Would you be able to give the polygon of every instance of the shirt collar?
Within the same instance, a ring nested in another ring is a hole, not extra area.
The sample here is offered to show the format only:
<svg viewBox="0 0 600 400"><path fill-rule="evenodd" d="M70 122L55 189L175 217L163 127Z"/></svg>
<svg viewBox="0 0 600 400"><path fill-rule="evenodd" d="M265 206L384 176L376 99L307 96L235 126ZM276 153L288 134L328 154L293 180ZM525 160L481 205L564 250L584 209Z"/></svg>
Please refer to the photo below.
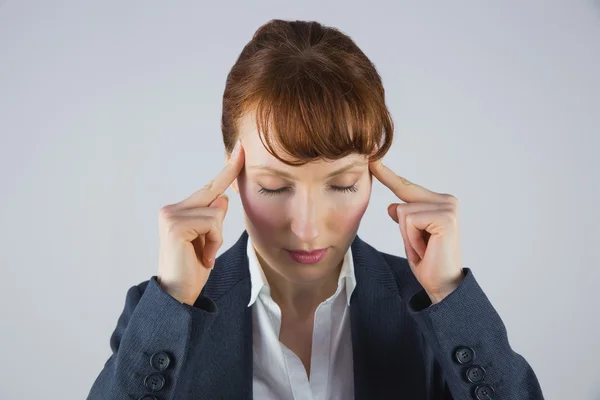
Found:
<svg viewBox="0 0 600 400"><path fill-rule="evenodd" d="M248 306L249 307L255 302L262 290L268 295L270 295L270 288L261 266L259 262L250 237L248 236L246 252L249 260L249 269L251 280L251 291L250 300ZM354 269L354 263L351 248L350 246L344 256L342 266L338 280L338 292L340 287L345 288L347 304L350 305L351 296L356 286L356 279Z"/></svg>

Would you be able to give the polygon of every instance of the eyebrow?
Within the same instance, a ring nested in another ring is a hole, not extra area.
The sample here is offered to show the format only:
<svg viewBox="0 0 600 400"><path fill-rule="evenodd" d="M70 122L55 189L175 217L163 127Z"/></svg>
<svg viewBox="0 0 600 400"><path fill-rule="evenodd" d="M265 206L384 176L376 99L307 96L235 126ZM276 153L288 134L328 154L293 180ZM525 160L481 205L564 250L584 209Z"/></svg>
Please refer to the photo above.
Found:
<svg viewBox="0 0 600 400"><path fill-rule="evenodd" d="M286 172L263 164L253 165L246 168L249 170L258 170L270 172L276 175L286 178L291 179L295 179L293 175ZM338 169L327 174L326 177L329 178L334 176L339 175L355 167L360 166L364 164L364 163L358 160L354 162Z"/></svg>

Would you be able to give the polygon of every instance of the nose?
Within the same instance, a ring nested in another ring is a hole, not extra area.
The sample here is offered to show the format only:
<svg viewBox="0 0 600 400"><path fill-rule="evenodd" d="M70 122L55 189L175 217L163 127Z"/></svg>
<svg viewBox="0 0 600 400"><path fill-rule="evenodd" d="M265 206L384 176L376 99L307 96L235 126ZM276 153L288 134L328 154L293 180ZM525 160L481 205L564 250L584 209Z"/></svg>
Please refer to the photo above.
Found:
<svg viewBox="0 0 600 400"><path fill-rule="evenodd" d="M291 229L292 231L302 243L312 245L320 234L321 226L324 222L319 214L318 200L310 198L309 194L305 193L306 194L295 196L296 200L292 205Z"/></svg>

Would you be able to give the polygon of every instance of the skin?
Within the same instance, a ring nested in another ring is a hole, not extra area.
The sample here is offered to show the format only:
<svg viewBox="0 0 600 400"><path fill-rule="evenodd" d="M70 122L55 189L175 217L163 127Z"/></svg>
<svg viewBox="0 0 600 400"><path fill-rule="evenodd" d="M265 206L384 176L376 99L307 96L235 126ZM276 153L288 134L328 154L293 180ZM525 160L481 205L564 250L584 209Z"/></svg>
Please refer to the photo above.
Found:
<svg viewBox="0 0 600 400"><path fill-rule="evenodd" d="M331 162L317 161L301 166L290 166L278 160L268 152L260 140L252 114L247 114L240 122L240 136L244 157L243 166L230 186L241 196L245 214L245 226L254 243L255 251L271 288L272 297L283 313L279 340L302 360L309 377L314 313L318 305L335 293L343 257L355 236L370 199L373 175L403 202L388 205L388 215L398 225L411 270L428 295L433 305L438 304L459 287L464 277L462 266L458 220L458 201L453 195L433 192L396 174L381 161L369 162L365 155L354 154ZM313 249L325 247L329 249L323 260L313 265L299 264L289 258L285 249ZM288 173L292 177L284 177L257 167L262 165ZM339 175L328 177L329 173L354 163L358 164ZM268 195L260 192L265 189L272 190L284 189L280 194ZM337 191L333 188L353 187L352 191ZM275 145L275 152L282 154Z"/></svg>
<svg viewBox="0 0 600 400"><path fill-rule="evenodd" d="M240 195L245 213L245 225L252 240L267 278L272 287L272 295L275 301L298 316L305 316L335 291L343 257L355 235L370 198L372 184L366 156L353 155L331 162L320 161L301 166L291 167L278 160L268 152L261 142L251 116L247 116L240 122L240 138L243 144L245 156L245 166L231 186ZM288 255L284 249L311 249L329 247L323 261L310 265L296 263ZM362 163L335 177L327 178L326 174L354 162ZM271 171L259 169L260 164L292 174L293 178L282 177ZM357 191L339 192L331 186L349 187L354 185ZM270 190L285 189L281 193L270 195L261 193L262 188Z"/></svg>
<svg viewBox="0 0 600 400"><path fill-rule="evenodd" d="M408 262L412 272L430 298L432 305L438 304L459 287L464 278L459 227L459 201L454 195L431 191L400 176L383 164L382 159L371 163L369 167L371 172L382 184L390 189L403 203L393 203L388 206L388 214L398 225L403 240Z"/></svg>
<svg viewBox="0 0 600 400"><path fill-rule="evenodd" d="M344 255L354 239L370 199L372 183L367 156L355 154L334 161L317 161L301 166L288 166L269 153L260 140L251 113L240 121L239 129L245 157L245 166L230 187L240 195L244 210L245 227L253 242L257 256L271 288L271 296L281 309L282 317L280 340L300 357L309 375L314 313L319 304L333 295L336 289ZM328 252L320 262L312 265L297 263L289 257L285 249L298 250L327 248ZM272 171L259 168L265 166L288 173L292 177L283 177ZM350 169L331 177L326 175L352 164L356 164ZM273 190L284 189L281 193L271 195L262 193L263 189ZM349 186L352 190L340 191Z"/></svg>

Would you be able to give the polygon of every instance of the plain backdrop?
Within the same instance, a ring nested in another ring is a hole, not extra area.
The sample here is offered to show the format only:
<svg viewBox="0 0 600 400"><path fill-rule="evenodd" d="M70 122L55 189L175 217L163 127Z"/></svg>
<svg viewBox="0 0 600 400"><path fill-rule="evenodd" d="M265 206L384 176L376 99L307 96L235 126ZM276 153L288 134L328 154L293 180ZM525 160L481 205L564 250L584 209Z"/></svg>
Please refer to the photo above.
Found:
<svg viewBox="0 0 600 400"><path fill-rule="evenodd" d="M538 377L547 399L600 400L600 262L598 257L600 185L600 1L569 0L497 1L290 1L26 1L0 1L0 251L1 259L0 400L84 399L110 354L109 339L123 308L127 288L156 275L158 254L158 211L163 205L178 202L206 184L223 167L224 153L220 129L222 93L228 71L257 28L272 18L314 20L339 29L351 36L378 68L396 127L394 145L383 161L400 175L431 190L455 195L459 200L463 261L472 271L506 325L512 348L528 360ZM385 186L375 180L371 202L360 227L359 236L380 250L405 257L400 229L386 214L387 205L398 200ZM240 198L229 188L230 202L220 254L237 240L244 228Z"/></svg>

